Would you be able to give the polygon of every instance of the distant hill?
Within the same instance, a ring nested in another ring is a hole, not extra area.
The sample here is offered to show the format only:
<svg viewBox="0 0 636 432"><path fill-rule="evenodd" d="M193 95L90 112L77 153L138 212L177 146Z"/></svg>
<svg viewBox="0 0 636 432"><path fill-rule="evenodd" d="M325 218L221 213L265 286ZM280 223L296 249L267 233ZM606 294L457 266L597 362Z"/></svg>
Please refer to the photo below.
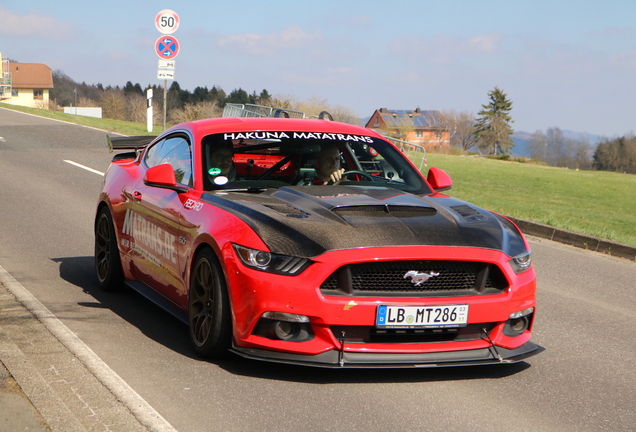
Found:
<svg viewBox="0 0 636 432"><path fill-rule="evenodd" d="M512 151L512 156L520 156L531 157L527 148L528 142L532 139L533 133L519 131L515 131L512 136L514 144ZM588 142L594 149L603 138L603 137L585 132L578 132L567 130L562 130L564 136L569 139L579 141Z"/></svg>

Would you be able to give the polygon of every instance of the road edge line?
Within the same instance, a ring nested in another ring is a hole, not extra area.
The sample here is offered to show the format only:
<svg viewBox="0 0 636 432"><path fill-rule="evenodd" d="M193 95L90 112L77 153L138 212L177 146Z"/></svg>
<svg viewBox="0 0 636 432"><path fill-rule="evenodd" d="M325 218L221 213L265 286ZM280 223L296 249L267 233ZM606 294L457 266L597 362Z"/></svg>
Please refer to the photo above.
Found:
<svg viewBox="0 0 636 432"><path fill-rule="evenodd" d="M77 357L88 370L126 406L141 423L152 431L171 432L177 432L161 415L100 358L50 311L0 265L0 280L9 291L71 352Z"/></svg>

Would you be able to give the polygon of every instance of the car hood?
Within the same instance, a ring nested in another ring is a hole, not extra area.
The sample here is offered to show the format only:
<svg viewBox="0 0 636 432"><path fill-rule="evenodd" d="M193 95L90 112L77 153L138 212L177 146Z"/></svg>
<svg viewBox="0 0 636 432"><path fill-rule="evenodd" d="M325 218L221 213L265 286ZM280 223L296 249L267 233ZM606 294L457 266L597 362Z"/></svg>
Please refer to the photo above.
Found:
<svg viewBox="0 0 636 432"><path fill-rule="evenodd" d="M366 247L415 245L462 246L499 250L512 257L526 251L525 243L516 227L505 218L463 201L443 195L419 196L385 187L337 186L305 186L301 187L286 187L253 192L245 191L223 191L203 194L202 200L236 215L251 227L274 253L311 258L328 251Z"/></svg>

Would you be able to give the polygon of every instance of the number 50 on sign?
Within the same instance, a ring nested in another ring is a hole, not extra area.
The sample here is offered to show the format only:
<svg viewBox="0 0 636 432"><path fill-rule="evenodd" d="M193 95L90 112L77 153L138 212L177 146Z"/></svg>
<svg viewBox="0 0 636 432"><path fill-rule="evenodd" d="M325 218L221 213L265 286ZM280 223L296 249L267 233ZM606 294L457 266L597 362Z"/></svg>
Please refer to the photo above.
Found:
<svg viewBox="0 0 636 432"><path fill-rule="evenodd" d="M180 21L178 15L173 11L168 9L164 9L158 13L155 19L155 25L158 30L163 34L172 34L178 29Z"/></svg>

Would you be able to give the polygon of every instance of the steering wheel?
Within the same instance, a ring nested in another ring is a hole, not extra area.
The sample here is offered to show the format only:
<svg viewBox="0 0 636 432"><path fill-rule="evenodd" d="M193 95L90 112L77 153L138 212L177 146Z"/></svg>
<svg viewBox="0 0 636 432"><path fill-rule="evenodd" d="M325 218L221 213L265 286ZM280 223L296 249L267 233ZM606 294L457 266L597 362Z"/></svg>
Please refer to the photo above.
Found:
<svg viewBox="0 0 636 432"><path fill-rule="evenodd" d="M351 171L345 171L342 175L342 177L344 177L350 174L353 174L360 175L368 179L373 182L374 181L376 181L375 177L372 175L366 172L362 171L353 170Z"/></svg>

